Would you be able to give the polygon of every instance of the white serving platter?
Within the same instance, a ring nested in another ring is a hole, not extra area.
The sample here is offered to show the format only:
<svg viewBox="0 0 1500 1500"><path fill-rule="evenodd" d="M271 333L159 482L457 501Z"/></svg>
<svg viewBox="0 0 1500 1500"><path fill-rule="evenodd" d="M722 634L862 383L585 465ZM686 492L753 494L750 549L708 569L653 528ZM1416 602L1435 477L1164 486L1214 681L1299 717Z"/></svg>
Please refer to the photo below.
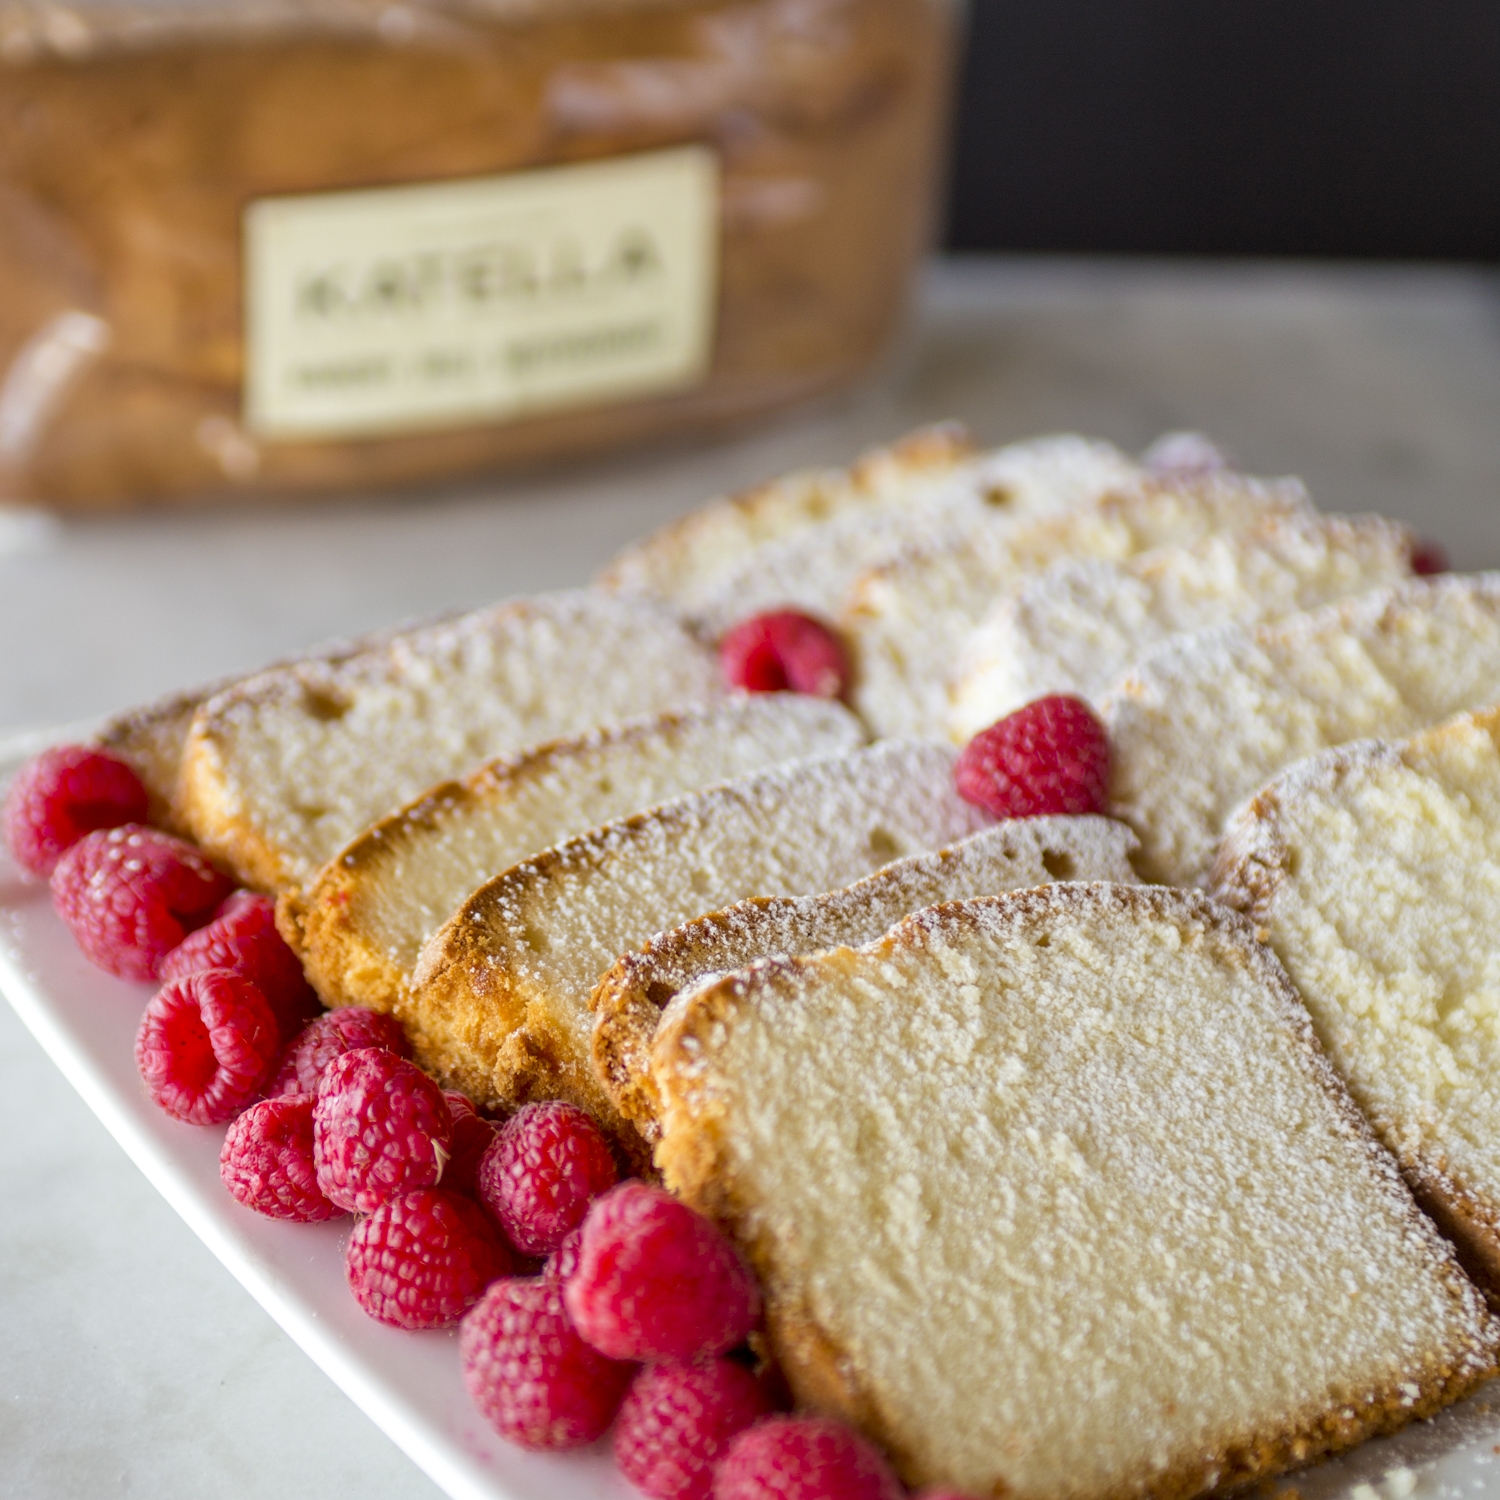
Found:
<svg viewBox="0 0 1500 1500"><path fill-rule="evenodd" d="M527 1454L492 1433L468 1401L460 1379L455 1333L409 1333L378 1325L357 1308L343 1280L343 1247L350 1221L300 1226L267 1220L233 1202L220 1183L217 1163L224 1130L175 1123L148 1101L133 1064L133 1037L152 988L112 978L88 964L53 911L44 885L23 879L0 848L0 989L40 1045L145 1176L237 1280L351 1400L454 1500L625 1500L632 1496L603 1447L555 1457ZM1310 1500L1500 1500L1500 1381L1435 1419L1288 1477L1276 1489ZM0 744L0 789L19 760L49 742L79 736L80 725L67 731L15 737Z"/></svg>

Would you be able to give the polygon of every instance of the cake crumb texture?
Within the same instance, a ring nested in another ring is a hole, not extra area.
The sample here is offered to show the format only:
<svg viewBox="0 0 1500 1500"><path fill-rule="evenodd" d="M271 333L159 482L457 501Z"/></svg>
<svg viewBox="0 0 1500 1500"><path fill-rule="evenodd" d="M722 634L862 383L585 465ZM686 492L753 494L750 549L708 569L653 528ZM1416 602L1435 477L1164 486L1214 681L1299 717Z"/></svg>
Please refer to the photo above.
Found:
<svg viewBox="0 0 1500 1500"><path fill-rule="evenodd" d="M378 648L338 660L306 660L261 673L210 699L197 713L184 754L182 792L184 818L201 844L251 885L272 892L305 885L321 865L363 829L432 786L500 754L610 722L713 700L721 695L717 664L670 615L648 603L577 591L514 601L395 636Z"/></svg>
<svg viewBox="0 0 1500 1500"><path fill-rule="evenodd" d="M592 1052L596 1073L617 1108L649 1142L658 1136L659 1097L649 1070L651 1044L664 1011L702 978L736 970L760 958L872 942L907 915L928 906L1063 880L1135 882L1128 856L1138 843L1126 825L1104 818L1059 816L1010 820L974 834L947 849L899 860L848 887L818 895L794 898L756 897L655 935L636 952L624 954L601 978L590 999L594 1017Z"/></svg>
<svg viewBox="0 0 1500 1500"><path fill-rule="evenodd" d="M592 1067L590 995L616 958L665 929L755 895L805 895L843 886L899 858L945 846L987 825L987 816L959 799L951 786L952 751L940 745L889 741L844 755L805 760L692 794L580 835L515 866L474 892L423 948L407 1002L398 1010L422 1064L485 1103L517 1103L533 1097L564 1097L594 1112L616 1129L621 1123Z"/></svg>
<svg viewBox="0 0 1500 1500"><path fill-rule="evenodd" d="M670 1188L729 1227L762 1276L770 1340L799 1401L850 1419L887 1447L907 1483L1027 1500L1172 1500L1275 1473L1400 1426L1461 1396L1495 1369L1498 1328L1329 1067L1280 965L1241 918L1194 892L1100 884L1057 885L919 912L870 947L764 961L702 988L657 1036L652 1066L665 1102L657 1161Z"/></svg>
<svg viewBox="0 0 1500 1500"><path fill-rule="evenodd" d="M1226 626L1173 639L1142 659L1110 690L1099 707L1112 743L1110 811L1131 824L1143 840L1139 867L1148 878L1176 885L1204 885L1232 810L1288 765L1330 747L1367 737L1402 738L1457 714L1500 701L1500 573L1421 578L1257 627Z"/></svg>
<svg viewBox="0 0 1500 1500"><path fill-rule="evenodd" d="M361 1004L388 1011L405 990L423 944L468 896L488 879L563 839L693 790L802 757L855 748L864 741L859 722L839 704L789 693L734 696L697 708L601 728L488 763L460 782L444 782L364 832L324 866L289 922L314 985L327 1004Z"/></svg>
<svg viewBox="0 0 1500 1500"><path fill-rule="evenodd" d="M1308 511L1306 491L1295 481L1263 482L1237 475L1140 479L1085 496L1058 514L1018 520L1005 513L956 521L861 575L850 589L839 621L855 678L851 702L875 734L947 737L950 688L964 642L990 609L1021 583L1062 559L1072 557L1116 559L1251 526L1273 513Z"/></svg>
<svg viewBox="0 0 1500 1500"><path fill-rule="evenodd" d="M952 691L951 732L960 743L1024 704L1050 693L1068 693L1096 701L1138 658L1171 636L1227 623L1254 624L1319 606L1409 578L1413 538L1408 528L1379 517L1325 517L1277 513L1240 532L1212 534L1190 545L1165 547L1124 559L1072 558L1053 565L1003 599L964 644Z"/></svg>
<svg viewBox="0 0 1500 1500"><path fill-rule="evenodd" d="M1423 1202L1458 1245L1467 1265L1493 1299L1500 1295L1500 930L1500 711L1494 708L1445 723L1402 744L1365 741L1326 752L1290 767L1251 801L1232 821L1215 868L1214 887L1221 899L1246 911L1292 975L1328 1053Z"/></svg>

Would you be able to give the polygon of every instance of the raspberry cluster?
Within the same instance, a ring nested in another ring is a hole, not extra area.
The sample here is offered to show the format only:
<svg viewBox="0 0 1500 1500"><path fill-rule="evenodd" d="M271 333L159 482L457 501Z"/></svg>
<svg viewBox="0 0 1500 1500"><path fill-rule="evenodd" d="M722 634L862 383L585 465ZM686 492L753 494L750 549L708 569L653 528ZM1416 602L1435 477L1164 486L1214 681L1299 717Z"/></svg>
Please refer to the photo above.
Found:
<svg viewBox="0 0 1500 1500"><path fill-rule="evenodd" d="M660 1188L620 1177L611 1143L586 1111L558 1100L524 1106L498 1129L462 1094L444 1091L416 1065L396 1019L356 1006L323 1014L267 898L240 890L193 845L145 825L147 792L123 761L80 746L41 755L15 779L0 814L5 839L23 869L50 880L54 905L91 961L121 978L160 982L137 1031L136 1061L148 1094L172 1117L191 1124L228 1124L220 1156L221 1180L238 1203L267 1217L303 1224L356 1213L345 1255L353 1296L372 1318L407 1330L461 1325L459 1345L465 1383L478 1409L501 1435L532 1450L560 1450L594 1442L610 1430L622 1474L650 1500L898 1500L902 1490L880 1454L849 1428L827 1419L776 1415L783 1394L745 1347L760 1318L760 1292L751 1270L719 1228ZM735 687L839 696L848 674L838 641L818 622L784 611L751 619L723 642L724 673ZM546 1257L534 1275L523 1274L531 1257Z"/></svg>

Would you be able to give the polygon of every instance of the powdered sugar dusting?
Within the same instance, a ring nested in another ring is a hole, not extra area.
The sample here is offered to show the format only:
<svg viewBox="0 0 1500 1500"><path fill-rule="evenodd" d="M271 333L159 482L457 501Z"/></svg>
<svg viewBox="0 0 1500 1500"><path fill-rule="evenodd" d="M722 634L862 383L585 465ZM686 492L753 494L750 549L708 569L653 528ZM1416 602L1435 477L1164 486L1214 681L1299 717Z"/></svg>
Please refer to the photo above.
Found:
<svg viewBox="0 0 1500 1500"><path fill-rule="evenodd" d="M307 661L264 673L212 699L201 711L188 749L188 776L201 782L197 806L216 810L194 829L208 845L218 847L234 834L224 821L246 824L250 835L273 850L284 882L301 883L353 835L435 783L496 755L602 723L713 699L721 693L716 663L668 614L648 604L580 591L506 604L397 636L384 647L335 662Z"/></svg>
<svg viewBox="0 0 1500 1500"><path fill-rule="evenodd" d="M1113 687L1100 704L1113 749L1112 808L1141 834L1146 871L1154 878L1181 885L1204 882L1229 814L1284 766L1331 746L1369 736L1402 737L1448 716L1500 700L1500 573L1420 579L1256 628L1228 626L1179 638L1150 653Z"/></svg>
<svg viewBox="0 0 1500 1500"><path fill-rule="evenodd" d="M864 737L856 719L840 705L791 694L740 695L705 707L596 730L489 765L459 784L450 783L369 830L325 870L310 895L303 925L312 977L328 999L388 1005L403 992L422 945L472 891L510 866L574 834L695 789L797 758L855 748Z"/></svg>
<svg viewBox="0 0 1500 1500"><path fill-rule="evenodd" d="M952 754L941 746L890 741L850 754L801 762L691 795L582 835L508 871L475 894L425 947L414 977L413 1005L452 1008L454 990L511 997L505 1006L488 1006L492 1015L526 1006L526 1028L545 1025L552 1049L565 1040L576 1074L597 1092L589 1062L589 997L597 980L619 955L669 927L753 895L802 895L844 885L900 857L949 844L985 826L986 816L960 800L951 788ZM493 1019L476 1045L490 1067L504 1038Z"/></svg>
<svg viewBox="0 0 1500 1500"><path fill-rule="evenodd" d="M1097 700L1137 659L1171 636L1224 623L1254 624L1410 578L1412 536L1407 527L1376 517L1350 519L1278 513L1242 532L1211 535L1187 546L1163 548L1120 561L1093 558L1065 560L1026 581L994 608L963 646L953 688L950 727L961 741L1032 699L1059 691Z"/></svg>
<svg viewBox="0 0 1500 1500"><path fill-rule="evenodd" d="M755 1252L794 1385L812 1374L804 1359L836 1357L850 1402L906 1460L909 1481L1029 1497L1211 1487L1258 1443L1283 1465L1325 1417L1343 1441L1472 1381L1492 1366L1498 1331L1332 1077L1290 989L1244 925L1187 894L1142 888L1057 886L919 914L869 949L763 963L706 990L676 1028L682 1076L660 1043L657 1072L668 1095L660 1160L673 1186L702 1191L700 1129L715 1142L714 1201L740 1204L736 1233Z"/></svg>
<svg viewBox="0 0 1500 1500"><path fill-rule="evenodd" d="M650 1049L664 1001L679 991L666 1007L665 1025L709 976L736 970L760 958L871 942L907 915L927 906L1062 880L1134 882L1128 855L1136 842L1124 825L1097 817L1046 817L1006 822L974 834L948 849L900 860L848 887L816 896L742 902L655 936L641 950L620 958L593 993L595 1066L609 1065L605 1080L616 1103L649 1140L656 1138L656 1089L649 1075Z"/></svg>
<svg viewBox="0 0 1500 1500"><path fill-rule="evenodd" d="M1127 490L1100 495L1063 513L1021 526L969 521L863 575L851 592L841 624L856 676L855 707L876 733L942 736L947 732L948 688L962 643L1004 593L1062 558L1080 556L1117 558L1250 526L1270 513L1305 510L1306 494L1294 480L1268 484L1238 476L1204 475L1142 481Z"/></svg>
<svg viewBox="0 0 1500 1500"><path fill-rule="evenodd" d="M1494 1264L1498 1245L1492 1204L1500 1203L1500 1009L1497 1005L1494 933L1500 918L1500 713L1492 710L1448 723L1399 746L1365 741L1330 751L1288 769L1232 821L1216 877L1226 899L1248 908L1296 982L1330 1055L1385 1142L1417 1180L1442 1201L1467 1193L1476 1212L1452 1229L1481 1265Z"/></svg>
<svg viewBox="0 0 1500 1500"><path fill-rule="evenodd" d="M790 605L826 618L836 617L857 577L910 547L950 532L1002 528L1073 507L1138 480L1141 471L1113 446L1066 435L1015 444L978 457L940 476L922 475L878 499L740 553L682 590L676 602L706 636L713 638L757 611Z"/></svg>

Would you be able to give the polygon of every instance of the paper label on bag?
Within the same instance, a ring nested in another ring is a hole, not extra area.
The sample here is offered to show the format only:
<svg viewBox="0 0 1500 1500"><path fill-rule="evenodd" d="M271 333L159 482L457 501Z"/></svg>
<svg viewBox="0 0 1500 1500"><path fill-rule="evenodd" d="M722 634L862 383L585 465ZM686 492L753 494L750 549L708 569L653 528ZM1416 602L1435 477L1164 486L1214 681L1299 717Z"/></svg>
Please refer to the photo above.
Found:
<svg viewBox="0 0 1500 1500"><path fill-rule="evenodd" d="M245 425L263 439L339 438L460 425L686 388L704 379L711 360L718 263L718 165L710 148L690 146L603 161L462 181L256 200L245 213Z"/></svg>

